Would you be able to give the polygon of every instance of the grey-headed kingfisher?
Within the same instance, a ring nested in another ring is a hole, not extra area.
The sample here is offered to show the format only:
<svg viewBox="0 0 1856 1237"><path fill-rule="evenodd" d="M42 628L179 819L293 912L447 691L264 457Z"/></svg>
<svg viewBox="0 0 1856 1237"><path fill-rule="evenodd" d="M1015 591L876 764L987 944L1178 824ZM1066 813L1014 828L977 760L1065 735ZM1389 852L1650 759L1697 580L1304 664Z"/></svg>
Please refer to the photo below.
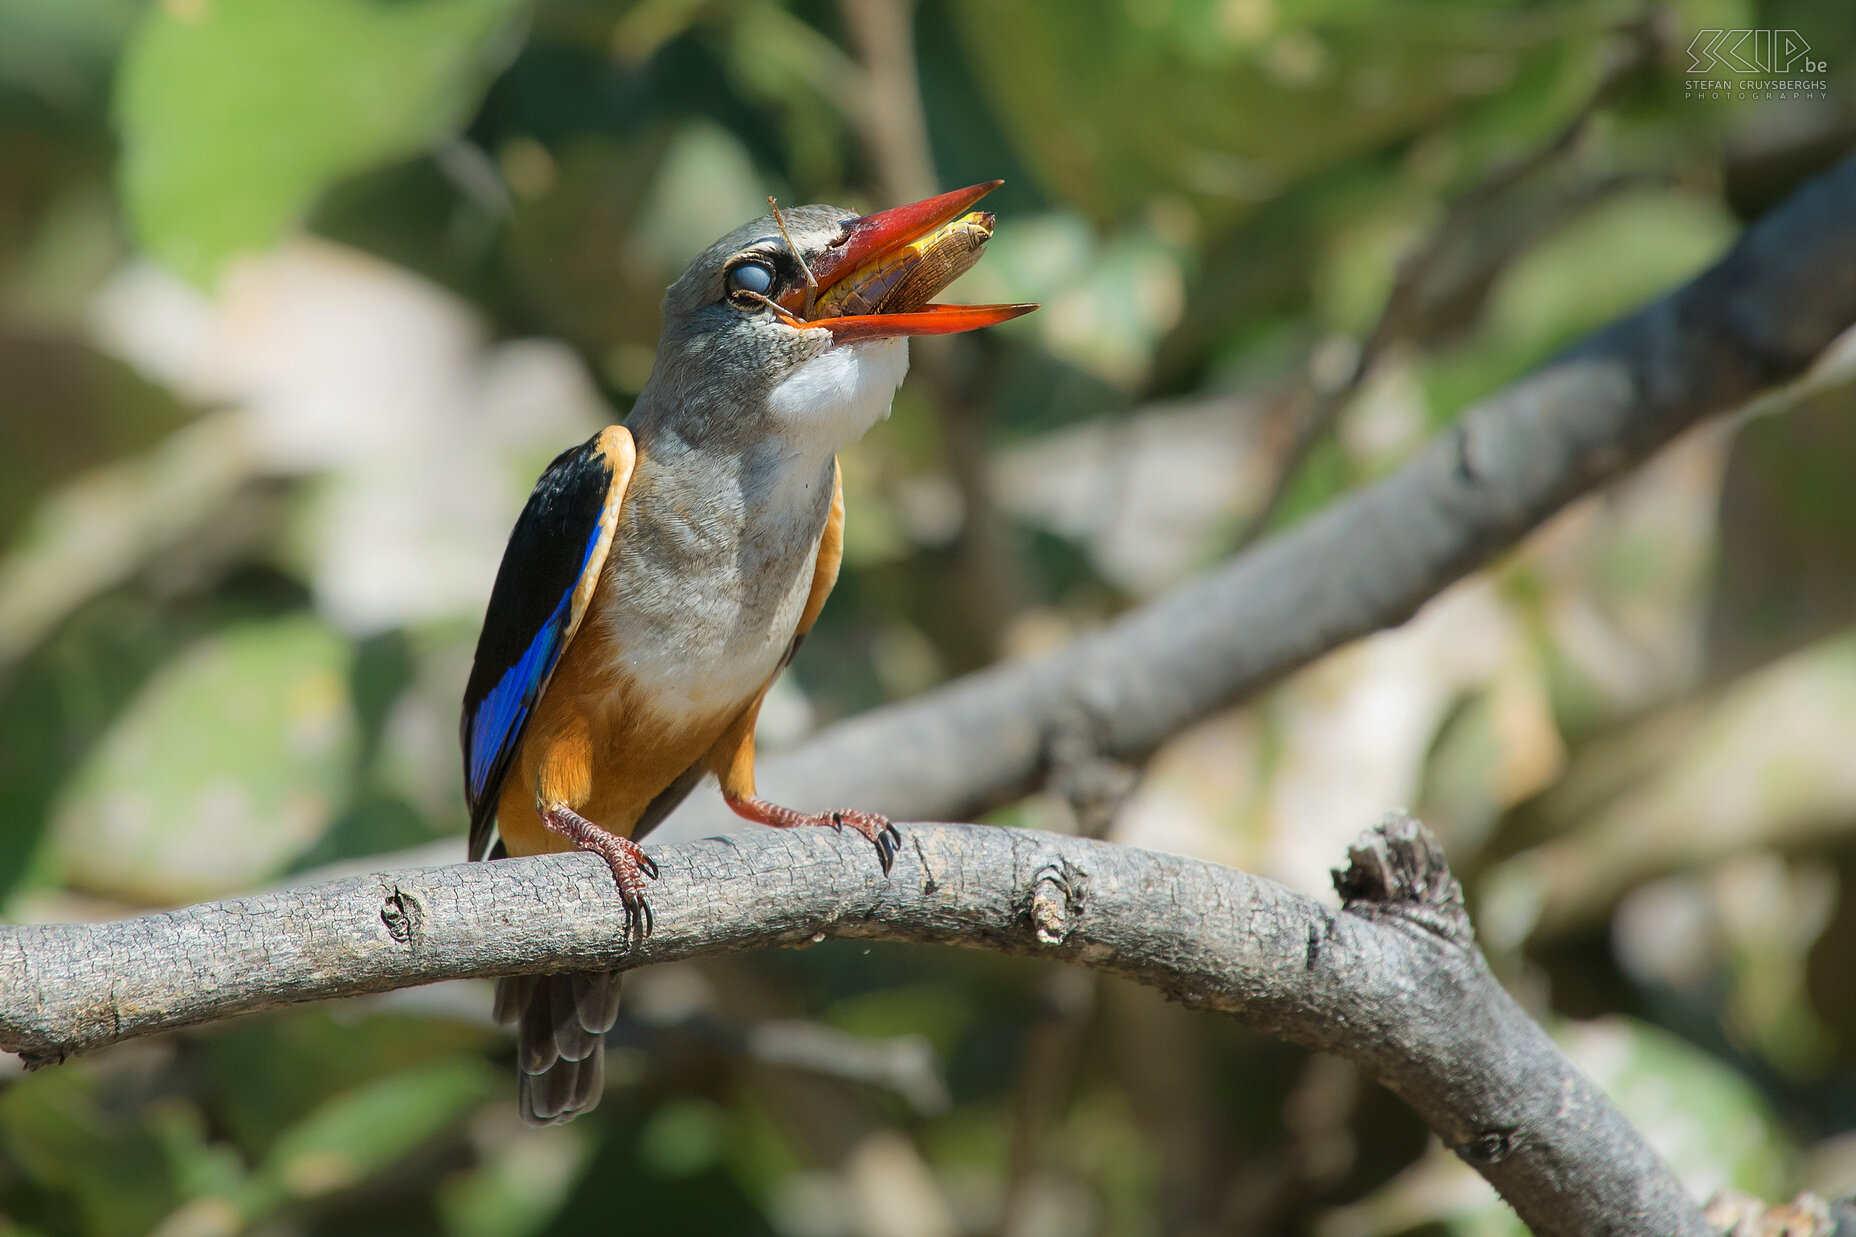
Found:
<svg viewBox="0 0 1856 1237"><path fill-rule="evenodd" d="M928 300L972 264L992 229L992 216L969 210L997 181L866 216L823 204L778 211L735 230L698 255L667 292L655 366L628 419L558 456L541 477L512 533L495 579L463 704L461 728L472 859L586 849L607 860L632 923L649 931L644 884L657 870L637 842L711 772L733 811L766 826L848 826L871 840L886 871L900 839L884 816L854 809L808 814L757 797L753 770L755 721L766 692L814 623L839 573L844 513L836 453L886 415L907 367L907 336L967 331L1013 318L1035 306L937 306ZM505 978L497 988L497 1017L518 1023L520 1113L533 1124L566 1120L596 1104L603 1084L602 1044L617 1015L619 973Z"/></svg>

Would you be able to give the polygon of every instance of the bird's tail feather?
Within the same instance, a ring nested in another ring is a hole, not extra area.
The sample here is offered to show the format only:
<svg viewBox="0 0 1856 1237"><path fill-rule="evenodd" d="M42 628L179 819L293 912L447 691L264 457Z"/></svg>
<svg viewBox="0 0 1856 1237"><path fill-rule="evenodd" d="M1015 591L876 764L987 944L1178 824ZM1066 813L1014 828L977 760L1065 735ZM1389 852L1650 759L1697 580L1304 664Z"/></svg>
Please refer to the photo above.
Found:
<svg viewBox="0 0 1856 1237"><path fill-rule="evenodd" d="M523 1119L534 1126L561 1123L597 1106L603 1087L604 1038L617 1018L623 972L578 972L569 974L517 976L498 980L494 1012L498 1021L518 1025L519 1107Z"/></svg>

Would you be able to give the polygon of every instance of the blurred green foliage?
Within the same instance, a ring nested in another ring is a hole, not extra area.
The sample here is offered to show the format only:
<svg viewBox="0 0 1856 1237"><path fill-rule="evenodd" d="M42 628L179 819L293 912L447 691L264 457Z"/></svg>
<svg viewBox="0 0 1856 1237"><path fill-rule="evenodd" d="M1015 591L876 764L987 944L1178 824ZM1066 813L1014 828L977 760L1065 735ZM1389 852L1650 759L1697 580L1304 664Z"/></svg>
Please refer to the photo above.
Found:
<svg viewBox="0 0 1856 1237"><path fill-rule="evenodd" d="M513 6L510 0L433 0L385 5L365 1L323 0L304 6L267 4L257 0L148 6L122 52L115 93L121 140L120 193L132 230L152 256L189 277L210 281L228 257L272 246L331 181L426 150L465 121L481 93L487 51Z"/></svg>
<svg viewBox="0 0 1856 1237"><path fill-rule="evenodd" d="M875 208L922 189L1001 177L998 237L957 294L1046 307L985 337L922 345L893 417L846 455L846 574L763 722L763 745L1087 629L1393 467L1480 396L1708 265L1745 222L1856 142L1856 9L1801 0L843 0L0 0L0 889L9 919L122 915L343 866L461 855L454 713L500 543L543 462L628 406L649 373L662 289L697 249L778 198ZM838 943L634 975L601 1109L572 1127L523 1130L484 987L460 985L235 1021L0 1080L0 1236L424 1233L492 1237L621 1229L792 1237L1510 1234L1513 1217L1396 1102L1354 1072L1114 982L983 955ZM1856 789L1849 629L1856 618L1856 377L1847 358L1737 424L1701 432L1387 635L1342 652L1157 752L1107 836L1228 861L1317 892L1353 833L1401 801L1437 827L1468 885L1491 960L1699 1189L1856 1188ZM1705 28L1795 28L1830 69L1820 98L1693 99L1687 45ZM1004 823L1080 828L1073 806L1049 792L999 808ZM1337 415L1292 447L1325 394Z"/></svg>

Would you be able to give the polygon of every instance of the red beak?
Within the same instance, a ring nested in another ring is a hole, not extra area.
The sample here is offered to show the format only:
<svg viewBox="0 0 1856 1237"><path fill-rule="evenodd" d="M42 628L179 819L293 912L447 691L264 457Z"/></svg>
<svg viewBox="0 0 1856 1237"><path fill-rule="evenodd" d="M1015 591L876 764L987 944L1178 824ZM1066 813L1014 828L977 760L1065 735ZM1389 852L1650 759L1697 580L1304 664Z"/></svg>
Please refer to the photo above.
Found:
<svg viewBox="0 0 1856 1237"><path fill-rule="evenodd" d="M845 316L815 320L805 325L829 330L837 341L848 342L890 337L960 333L993 325L1030 313L1040 307L1036 302L1015 304L974 306L931 304L912 312Z"/></svg>
<svg viewBox="0 0 1856 1237"><path fill-rule="evenodd" d="M930 197L915 203L860 217L846 225L844 239L810 262L818 293L870 269L885 255L966 214L975 203L1004 182L997 180ZM898 336L959 333L1010 320L1039 308L1034 304L967 306L928 304L911 311L820 317L807 321L804 326L829 330L837 340L846 342ZM789 292L780 301L790 311L802 312L807 296L803 288Z"/></svg>

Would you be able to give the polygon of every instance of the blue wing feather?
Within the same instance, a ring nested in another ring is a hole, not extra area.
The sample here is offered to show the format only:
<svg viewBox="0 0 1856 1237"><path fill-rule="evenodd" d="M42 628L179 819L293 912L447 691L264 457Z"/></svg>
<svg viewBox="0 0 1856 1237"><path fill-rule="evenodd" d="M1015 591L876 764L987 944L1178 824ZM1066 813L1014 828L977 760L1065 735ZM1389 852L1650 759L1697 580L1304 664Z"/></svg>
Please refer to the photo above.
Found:
<svg viewBox="0 0 1856 1237"><path fill-rule="evenodd" d="M469 797L474 801L484 797L492 772L512 753L542 688L552 672L564 647L563 640L570 617L573 588L569 588L514 666L510 667L478 705L468 728L467 771ZM589 560L598 536L596 532L586 549Z"/></svg>
<svg viewBox="0 0 1856 1237"><path fill-rule="evenodd" d="M611 496L612 469L596 438L559 456L543 474L512 534L493 588L465 697L460 729L466 793L472 820L470 855L476 859L486 851L501 785L518 749L528 721L566 647L574 593L587 572L600 569L601 517Z"/></svg>

